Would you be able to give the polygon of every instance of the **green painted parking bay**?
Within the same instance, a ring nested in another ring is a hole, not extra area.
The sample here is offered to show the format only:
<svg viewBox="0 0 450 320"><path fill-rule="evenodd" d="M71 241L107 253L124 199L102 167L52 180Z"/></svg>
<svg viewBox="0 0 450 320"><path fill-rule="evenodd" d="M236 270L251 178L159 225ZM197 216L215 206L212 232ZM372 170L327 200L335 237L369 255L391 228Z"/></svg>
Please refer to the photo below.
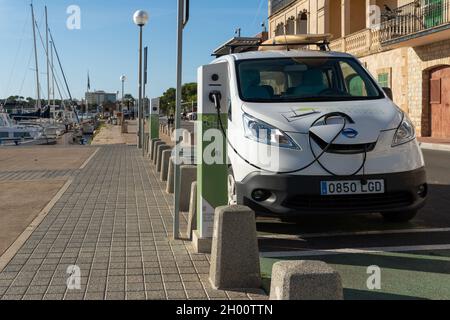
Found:
<svg viewBox="0 0 450 320"><path fill-rule="evenodd" d="M261 257L261 269L265 289L269 293L271 272L273 264L282 260L319 260L328 263L341 275L344 288L344 295L346 300L374 300L378 299L395 300L425 299L440 300L450 300L450 250L425 250L427 251L399 252L384 252L325 255L273 258ZM367 273L369 266L378 266L381 270L381 290L370 290L367 286L367 280L372 274Z"/></svg>

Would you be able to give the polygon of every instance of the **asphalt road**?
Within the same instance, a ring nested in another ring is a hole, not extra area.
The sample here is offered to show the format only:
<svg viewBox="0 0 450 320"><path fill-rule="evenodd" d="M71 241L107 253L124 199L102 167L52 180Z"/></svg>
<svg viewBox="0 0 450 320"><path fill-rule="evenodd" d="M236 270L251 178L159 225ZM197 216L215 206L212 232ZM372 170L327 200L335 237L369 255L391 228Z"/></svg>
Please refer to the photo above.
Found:
<svg viewBox="0 0 450 320"><path fill-rule="evenodd" d="M446 244L450 244L450 152L432 151L425 150L425 156L428 180L430 187L428 200L426 205L414 220L408 223L387 223L377 214L357 216L307 216L299 218L295 223L284 223L274 218L259 218L258 223L258 230L260 237L260 250L267 252L276 251L315 250L353 248L411 246L416 246Z"/></svg>
<svg viewBox="0 0 450 320"><path fill-rule="evenodd" d="M261 269L264 287L269 291L271 274L273 264L281 260L318 260L325 261L339 273L343 283L345 299L450 299L450 152L424 150L429 188L429 195L427 203L414 220L408 223L397 224L384 221L379 214L373 214L357 216L303 216L294 223L285 223L270 217L261 217L257 219L258 242L261 255ZM367 287L368 273L368 266L378 266L381 271L381 288L373 290ZM190 123L183 122L182 127L190 130L194 129Z"/></svg>
<svg viewBox="0 0 450 320"><path fill-rule="evenodd" d="M272 218L259 219L257 225L259 237L259 248L261 252L261 270L263 278L263 285L269 290L273 264L281 260L319 260L327 263L341 275L345 299L352 300L366 299L371 300L415 300L422 299L445 300L450 299L450 152L424 151L430 192L427 204L412 222L404 224L387 223L377 214L361 216L335 216L305 217L293 224L283 223ZM368 287L367 282L370 275L369 266L377 266L380 271L380 288L374 289Z"/></svg>

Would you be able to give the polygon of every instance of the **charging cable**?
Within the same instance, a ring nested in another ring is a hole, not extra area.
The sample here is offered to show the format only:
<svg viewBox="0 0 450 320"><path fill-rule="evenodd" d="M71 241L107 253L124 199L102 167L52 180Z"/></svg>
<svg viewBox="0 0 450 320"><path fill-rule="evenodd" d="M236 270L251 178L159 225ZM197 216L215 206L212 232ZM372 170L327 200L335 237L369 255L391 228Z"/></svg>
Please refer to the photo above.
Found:
<svg viewBox="0 0 450 320"><path fill-rule="evenodd" d="M365 147L364 157L362 165L353 173L349 175L339 175L326 168L320 161L322 157L332 146L345 129L348 121L353 122L350 116L344 113L338 112L333 112L325 114L316 119L312 124L311 127L313 127L322 120L326 123L332 117L341 117L343 120L343 125L339 131L321 152L317 155L313 149L312 142L311 132L309 132L309 143L312 154L314 157L313 161L306 165L298 169L290 171L273 171L262 168L252 163L240 154L229 140L222 122L221 115L221 106L220 102L221 98L221 93L218 91L212 91L209 96L210 101L214 103L217 112L220 129L228 144L239 157L245 162L251 166L259 170L274 174L280 174L282 175L291 174L306 170L316 163L318 163L322 168L324 170L331 175L337 177L351 177L357 175L363 169L363 177L361 181L363 184L367 184L367 180L364 178L365 174L365 167L367 160L367 147Z"/></svg>

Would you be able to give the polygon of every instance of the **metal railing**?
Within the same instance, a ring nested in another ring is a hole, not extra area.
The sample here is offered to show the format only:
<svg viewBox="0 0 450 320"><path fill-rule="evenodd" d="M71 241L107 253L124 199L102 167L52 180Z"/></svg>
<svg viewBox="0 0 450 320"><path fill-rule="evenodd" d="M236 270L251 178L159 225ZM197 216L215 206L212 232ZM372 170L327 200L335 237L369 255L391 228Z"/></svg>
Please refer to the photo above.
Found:
<svg viewBox="0 0 450 320"><path fill-rule="evenodd" d="M393 10L386 10L382 15L382 20L380 28L380 40L383 43L416 33L438 27L450 23L450 17L449 13L450 5L450 0L417 0Z"/></svg>
<svg viewBox="0 0 450 320"><path fill-rule="evenodd" d="M270 11L269 15L275 14L277 12L291 4L297 0L271 0L269 6Z"/></svg>

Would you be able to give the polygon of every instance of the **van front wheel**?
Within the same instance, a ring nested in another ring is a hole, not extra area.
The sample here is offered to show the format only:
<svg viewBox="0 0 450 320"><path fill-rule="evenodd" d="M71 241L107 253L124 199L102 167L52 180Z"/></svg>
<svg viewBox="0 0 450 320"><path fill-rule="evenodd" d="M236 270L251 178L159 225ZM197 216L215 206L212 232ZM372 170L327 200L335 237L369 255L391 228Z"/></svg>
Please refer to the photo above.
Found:
<svg viewBox="0 0 450 320"><path fill-rule="evenodd" d="M417 215L418 211L416 210L411 210L409 211L405 211L389 213L383 213L382 215L385 220L389 222L402 223L408 222L412 220Z"/></svg>

